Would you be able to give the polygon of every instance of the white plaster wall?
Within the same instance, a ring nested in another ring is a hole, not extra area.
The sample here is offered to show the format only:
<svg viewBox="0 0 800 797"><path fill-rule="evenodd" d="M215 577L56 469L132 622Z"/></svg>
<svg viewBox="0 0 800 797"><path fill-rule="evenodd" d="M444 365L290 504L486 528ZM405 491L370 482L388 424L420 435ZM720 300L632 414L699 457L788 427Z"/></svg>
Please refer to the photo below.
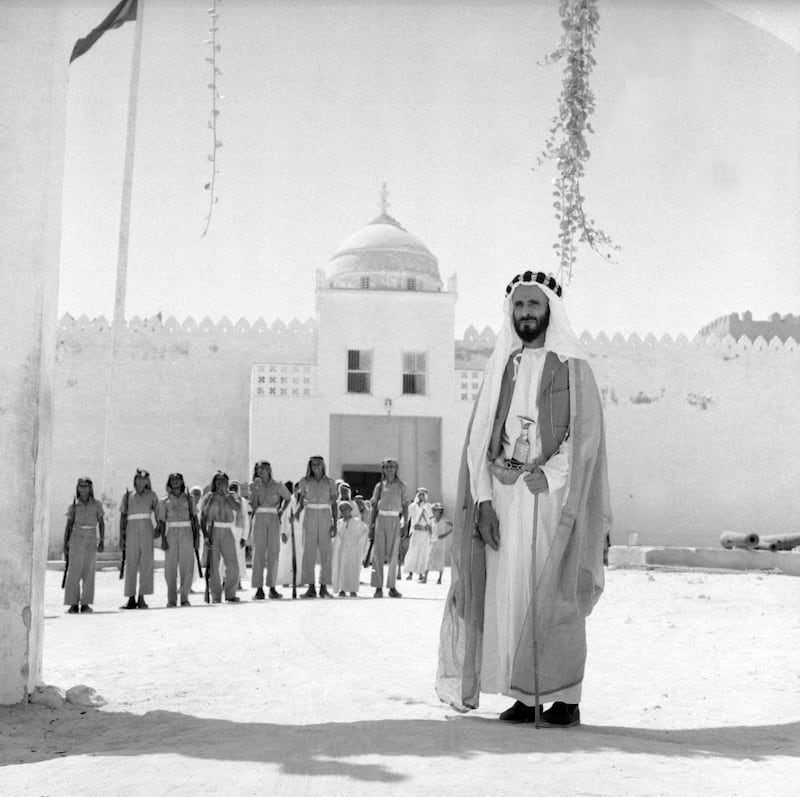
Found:
<svg viewBox="0 0 800 797"><path fill-rule="evenodd" d="M112 545L118 538L118 505L138 466L150 470L155 491L162 495L169 472L182 471L188 484L207 484L216 468L224 469L232 479L248 480L251 473L249 399L252 362L273 358L305 357L317 347L314 325L234 326L228 322L181 325L133 319L122 335L118 362L111 372L111 332L103 322L63 319L59 332L50 551L54 556L60 547L65 513L78 477L86 474L94 480L96 497L103 496L107 511L107 535ZM106 393L111 389L108 455L103 463Z"/></svg>
<svg viewBox="0 0 800 797"><path fill-rule="evenodd" d="M385 400L392 400L392 415L417 415L440 417L450 412L455 389L453 328L456 294L444 292L318 290L316 296L319 327L319 347L320 387L331 413L377 415L386 413ZM346 389L347 349L372 349L372 369L371 394L347 394ZM402 395L402 356L403 352L427 352L426 395Z"/></svg>
<svg viewBox="0 0 800 797"><path fill-rule="evenodd" d="M800 401L800 358L796 351L729 351L721 346L608 346L593 346L591 362L601 387L606 389L605 407L614 528L612 542L625 545L628 531L636 531L641 545L718 546L720 534L726 529L769 534L797 531L800 527Z"/></svg>
<svg viewBox="0 0 800 797"><path fill-rule="evenodd" d="M52 383L56 317L66 94L67 54L60 45L61 3L22 5L5 16L0 31L0 153L0 217L4 219L3 239L0 248L0 278L4 284L3 310L0 314L0 448L0 474L4 486L0 503L0 705L23 701L40 680L43 636L43 598L47 533L47 505L52 423Z"/></svg>
<svg viewBox="0 0 800 797"><path fill-rule="evenodd" d="M283 482L289 480L296 482L305 475L309 457L318 454L327 458L329 446L329 415L322 398L300 399L275 397L251 400L250 464L263 459L271 462L273 477Z"/></svg>

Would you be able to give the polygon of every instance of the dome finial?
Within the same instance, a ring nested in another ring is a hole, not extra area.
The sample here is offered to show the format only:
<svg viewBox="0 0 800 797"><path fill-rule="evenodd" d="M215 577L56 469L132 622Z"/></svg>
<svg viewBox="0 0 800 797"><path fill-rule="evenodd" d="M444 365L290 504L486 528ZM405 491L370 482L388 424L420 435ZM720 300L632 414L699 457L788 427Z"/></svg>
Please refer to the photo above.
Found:
<svg viewBox="0 0 800 797"><path fill-rule="evenodd" d="M382 216L388 216L388 194L387 183L384 181L382 184L380 195L380 208Z"/></svg>

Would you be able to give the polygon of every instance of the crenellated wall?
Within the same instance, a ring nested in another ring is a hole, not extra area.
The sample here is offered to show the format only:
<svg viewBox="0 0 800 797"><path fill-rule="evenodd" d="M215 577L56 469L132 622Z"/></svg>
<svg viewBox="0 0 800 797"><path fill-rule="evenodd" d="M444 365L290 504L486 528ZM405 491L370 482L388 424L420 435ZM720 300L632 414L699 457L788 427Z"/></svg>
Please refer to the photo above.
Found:
<svg viewBox="0 0 800 797"><path fill-rule="evenodd" d="M800 400L800 348L795 338L687 337L591 334L581 335L605 405L609 463L615 521L613 543L625 544L632 533L641 544L715 546L723 529L753 530L761 534L800 530ZM249 413L252 364L290 365L294 370L317 364L317 322L247 322L144 319L133 318L121 331L117 365L111 367L111 332L107 320L65 317L60 321L57 356L51 551L59 548L64 513L79 475L91 475L110 512L115 538L117 504L136 467L150 468L155 490L161 494L169 471L182 470L188 482L205 484L218 466L240 481L249 477ZM452 376L453 418L466 420L496 333L470 327L456 344ZM111 381L108 458L103 468L103 439L106 428L106 391ZM461 441L447 441L443 462L458 461ZM298 398L287 389L287 421L305 386L298 382ZM443 471L443 491L449 475Z"/></svg>
<svg viewBox="0 0 800 797"><path fill-rule="evenodd" d="M782 316L775 312L766 320L754 320L751 312L745 311L740 318L739 313L734 313L720 317L704 327L698 333L700 337L707 337L714 334L721 338L729 335L736 339L746 336L753 340L760 336L769 341L776 337L782 341L787 341L790 337L800 341L800 317L790 314Z"/></svg>

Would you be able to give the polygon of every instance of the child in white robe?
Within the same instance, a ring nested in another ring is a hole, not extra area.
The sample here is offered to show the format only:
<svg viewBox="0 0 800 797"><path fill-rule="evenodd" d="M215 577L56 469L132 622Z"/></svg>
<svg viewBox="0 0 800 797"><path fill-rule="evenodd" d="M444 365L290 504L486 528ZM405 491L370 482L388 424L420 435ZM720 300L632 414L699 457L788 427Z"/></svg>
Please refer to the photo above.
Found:
<svg viewBox="0 0 800 797"><path fill-rule="evenodd" d="M353 515L352 503L343 499L338 505L340 517L337 523L337 533L333 545L333 577L332 581L333 593L344 598L349 591L350 597L357 597L361 568L361 541L368 536L368 528L359 517Z"/></svg>

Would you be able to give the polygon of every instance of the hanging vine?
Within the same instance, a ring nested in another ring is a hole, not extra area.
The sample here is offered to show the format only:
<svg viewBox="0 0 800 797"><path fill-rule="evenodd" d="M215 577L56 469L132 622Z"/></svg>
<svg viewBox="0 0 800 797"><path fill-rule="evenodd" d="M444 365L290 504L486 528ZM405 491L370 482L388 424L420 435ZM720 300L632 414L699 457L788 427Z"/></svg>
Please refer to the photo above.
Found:
<svg viewBox="0 0 800 797"><path fill-rule="evenodd" d="M217 57L221 49L221 45L217 43L218 22L217 5L217 0L211 0L211 7L208 12L211 24L209 30L212 37L203 42L211 46L211 54L204 59L211 65L212 79L208 86L212 93L212 105L208 122L208 127L211 132L212 144L212 153L206 156L211 166L211 178L204 186L205 190L209 191L209 208L205 220L205 226L201 237L205 237L209 228L214 208L218 201L216 193L216 177L219 172L217 165L217 158L218 150L223 146L217 135L217 125L219 114L218 104L223 98L219 92L216 79L223 74L217 66Z"/></svg>
<svg viewBox="0 0 800 797"><path fill-rule="evenodd" d="M588 119L595 109L595 97L589 86L589 79L595 60L592 55L599 24L598 0L561 0L559 6L563 33L555 50L546 57L545 64L552 64L563 59L565 63L557 114L553 118L543 150L538 159L539 168L546 160L555 160L559 176L553 181L553 206L559 230L553 249L559 261L558 276L566 285L571 280L576 259L576 251L578 243L584 243L607 260L612 260L612 252L620 249L603 230L597 227L594 218L587 218L584 206L585 197L581 194L581 183L590 154L585 136L594 132Z"/></svg>

